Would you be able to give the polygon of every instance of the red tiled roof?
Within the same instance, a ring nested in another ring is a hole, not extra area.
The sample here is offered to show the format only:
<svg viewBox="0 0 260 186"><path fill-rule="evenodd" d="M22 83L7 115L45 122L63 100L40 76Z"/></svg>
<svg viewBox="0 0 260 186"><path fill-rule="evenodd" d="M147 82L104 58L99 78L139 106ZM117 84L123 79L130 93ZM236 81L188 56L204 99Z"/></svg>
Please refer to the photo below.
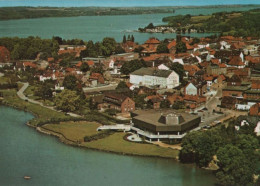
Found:
<svg viewBox="0 0 260 186"><path fill-rule="evenodd" d="M222 68L226 68L227 67L226 64L222 63L218 65L220 66L218 67Z"/></svg>
<svg viewBox="0 0 260 186"><path fill-rule="evenodd" d="M156 38L150 38L144 43L147 44L160 44L160 41Z"/></svg>
<svg viewBox="0 0 260 186"><path fill-rule="evenodd" d="M49 62L54 61L54 58L52 57L48 57L50 58L47 58L48 63Z"/></svg>
<svg viewBox="0 0 260 186"><path fill-rule="evenodd" d="M93 66L94 64L95 63L91 60L89 61L87 61L87 63L89 66Z"/></svg>
<svg viewBox="0 0 260 186"><path fill-rule="evenodd" d="M92 73L90 77L88 78L93 79L99 79L97 78L102 77L102 74L98 73Z"/></svg>
<svg viewBox="0 0 260 186"><path fill-rule="evenodd" d="M81 61L77 63L76 66L77 67L81 67L82 63Z"/></svg>
<svg viewBox="0 0 260 186"><path fill-rule="evenodd" d="M219 64L219 59L215 58L212 58L211 61L213 64Z"/></svg>
<svg viewBox="0 0 260 186"><path fill-rule="evenodd" d="M228 65L235 66L242 66L245 64L241 61L243 60L238 56L233 56L229 62Z"/></svg>
<svg viewBox="0 0 260 186"><path fill-rule="evenodd" d="M176 46L176 41L174 39L173 41L169 43L167 47L169 48L167 49L171 49L171 48Z"/></svg>
<svg viewBox="0 0 260 186"><path fill-rule="evenodd" d="M35 64L31 62L25 62L23 63L24 67L27 67L36 68L36 64Z"/></svg>

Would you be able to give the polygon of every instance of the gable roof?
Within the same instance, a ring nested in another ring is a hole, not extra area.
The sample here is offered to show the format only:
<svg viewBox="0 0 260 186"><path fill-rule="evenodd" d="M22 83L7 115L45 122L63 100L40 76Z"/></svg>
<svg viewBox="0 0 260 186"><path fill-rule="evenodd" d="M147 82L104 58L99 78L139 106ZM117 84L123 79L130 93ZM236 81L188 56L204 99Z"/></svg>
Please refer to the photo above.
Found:
<svg viewBox="0 0 260 186"><path fill-rule="evenodd" d="M233 56L229 62L228 65L235 66L244 66L244 63L243 63L241 58L238 56Z"/></svg>
<svg viewBox="0 0 260 186"><path fill-rule="evenodd" d="M165 77L166 78L173 72L175 71L167 70L162 70L150 68L143 68L145 67L141 68L131 73L131 75L136 75L143 76L147 75L148 76Z"/></svg>
<svg viewBox="0 0 260 186"><path fill-rule="evenodd" d="M157 38L153 37L151 38L150 38L144 43L147 44L160 44L160 42Z"/></svg>

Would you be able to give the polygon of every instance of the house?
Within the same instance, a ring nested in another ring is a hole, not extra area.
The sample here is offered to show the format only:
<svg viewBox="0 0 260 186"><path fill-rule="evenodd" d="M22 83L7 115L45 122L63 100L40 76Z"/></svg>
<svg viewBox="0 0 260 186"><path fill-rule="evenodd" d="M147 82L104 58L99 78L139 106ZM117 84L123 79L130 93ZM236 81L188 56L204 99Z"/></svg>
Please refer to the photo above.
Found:
<svg viewBox="0 0 260 186"><path fill-rule="evenodd" d="M127 113L135 111L135 102L130 98L124 95L115 93L105 93L103 99L103 103L99 104L98 106L99 108L114 109L120 111L122 113Z"/></svg>
<svg viewBox="0 0 260 186"><path fill-rule="evenodd" d="M154 110L155 109L160 109L160 105L163 100L163 98L161 96L157 95L150 95L152 96L147 96L145 99L145 100L148 104L151 103Z"/></svg>
<svg viewBox="0 0 260 186"><path fill-rule="evenodd" d="M227 86L241 86L242 82L241 78L237 75L235 73L232 77L227 80Z"/></svg>
<svg viewBox="0 0 260 186"><path fill-rule="evenodd" d="M185 73L186 71L186 76L190 77L188 78L193 78L194 77L196 72L200 71L200 68L198 66L194 65L186 65L185 63L184 68Z"/></svg>
<svg viewBox="0 0 260 186"><path fill-rule="evenodd" d="M157 46L161 43L160 42L157 38L151 37L153 38L150 38L146 41L144 45L141 45L145 48L141 51L141 55L144 56L148 56L152 54L155 54L157 50Z"/></svg>
<svg viewBox="0 0 260 186"><path fill-rule="evenodd" d="M246 86L236 86L232 85L230 86L226 86L226 87L222 89L222 96L226 96L239 98L243 98L243 96L244 92L250 89L250 87Z"/></svg>
<svg viewBox="0 0 260 186"><path fill-rule="evenodd" d="M198 95L198 90L196 86L192 83L191 82L187 84L184 88L184 95Z"/></svg>
<svg viewBox="0 0 260 186"><path fill-rule="evenodd" d="M242 58L239 56L232 56L230 60L231 61L229 61L227 66L229 67L244 68L245 67L245 63L244 63Z"/></svg>
<svg viewBox="0 0 260 186"><path fill-rule="evenodd" d="M167 46L167 47L169 51L170 52L168 53L175 54L176 50L176 44L177 44L175 40L171 41Z"/></svg>
<svg viewBox="0 0 260 186"><path fill-rule="evenodd" d="M89 78L89 79L92 83L92 85L96 86L98 84L104 84L105 82L103 75L99 73L92 73Z"/></svg>
<svg viewBox="0 0 260 186"><path fill-rule="evenodd" d="M154 110L139 110L131 113L132 121L133 125L132 130L136 132L137 134L142 136L151 141L156 140L161 141L159 140L182 139L187 132L199 126L201 120L200 116L193 115L186 113L175 112L172 110L163 110L159 112Z"/></svg>
<svg viewBox="0 0 260 186"><path fill-rule="evenodd" d="M185 95L183 98L184 101L186 106L187 107L191 109L194 109L206 103L206 98L205 96L191 95Z"/></svg>
<svg viewBox="0 0 260 186"><path fill-rule="evenodd" d="M209 63L211 64L207 66L206 69L207 74L212 75L216 75L225 74L227 73L227 69L225 64L219 64Z"/></svg>
<svg viewBox="0 0 260 186"><path fill-rule="evenodd" d="M222 108L235 109L235 106L237 102L237 99L235 97L229 96L224 96L221 101L221 106Z"/></svg>
<svg viewBox="0 0 260 186"><path fill-rule="evenodd" d="M9 50L5 47L4 46L0 46L0 63L6 63L10 62L10 54Z"/></svg>
<svg viewBox="0 0 260 186"><path fill-rule="evenodd" d="M130 74L130 83L135 84L133 85L143 86L154 87L171 89L175 87L179 86L179 76L175 71L169 70L160 70L152 68L142 68L135 71Z"/></svg>
<svg viewBox="0 0 260 186"><path fill-rule="evenodd" d="M251 107L249 113L250 116L260 116L260 103L257 103L252 106Z"/></svg>

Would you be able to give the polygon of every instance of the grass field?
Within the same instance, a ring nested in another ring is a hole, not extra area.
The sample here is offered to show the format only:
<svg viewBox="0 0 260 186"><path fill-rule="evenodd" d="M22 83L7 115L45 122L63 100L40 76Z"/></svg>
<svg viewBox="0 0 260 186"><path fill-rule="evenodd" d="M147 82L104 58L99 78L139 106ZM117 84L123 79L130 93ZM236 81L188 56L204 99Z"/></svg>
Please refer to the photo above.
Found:
<svg viewBox="0 0 260 186"><path fill-rule="evenodd" d="M191 22L194 23L200 23L210 18L212 16L208 15L206 16L195 16L191 17Z"/></svg>
<svg viewBox="0 0 260 186"><path fill-rule="evenodd" d="M179 152L178 150L168 149L170 148L164 148L151 144L145 144L130 142L123 139L123 137L127 134L122 132L120 133L115 133L105 138L94 141L88 142L83 143L84 146L87 147L101 150L114 152L119 153L136 155L149 156L155 156L169 158L175 158L178 156Z"/></svg>
<svg viewBox="0 0 260 186"><path fill-rule="evenodd" d="M89 122L81 121L79 122L62 122L59 124L47 124L42 127L45 129L47 129L61 133L67 138L73 141L83 141L85 136L92 136L98 133L96 129L100 126L100 124L93 122Z"/></svg>
<svg viewBox="0 0 260 186"><path fill-rule="evenodd" d="M0 78L0 84L6 84L11 80L7 77L3 77L5 76L1 77Z"/></svg>

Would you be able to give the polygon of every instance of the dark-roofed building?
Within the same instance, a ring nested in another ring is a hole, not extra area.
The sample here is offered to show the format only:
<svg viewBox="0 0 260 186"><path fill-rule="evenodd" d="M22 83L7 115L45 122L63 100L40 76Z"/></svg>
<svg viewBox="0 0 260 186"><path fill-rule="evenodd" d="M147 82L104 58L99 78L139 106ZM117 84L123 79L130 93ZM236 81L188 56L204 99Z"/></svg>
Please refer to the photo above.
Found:
<svg viewBox="0 0 260 186"><path fill-rule="evenodd" d="M199 126L200 120L201 122L201 117L196 115L191 115L193 114L175 112L172 110L155 111L155 110L139 110L132 113L131 112L133 126L132 129L137 131L138 133L139 134L144 136L151 140L155 139L159 140L160 139L180 139L184 137L185 133Z"/></svg>
<svg viewBox="0 0 260 186"><path fill-rule="evenodd" d="M112 93L105 93L103 99L102 103L98 105L98 108L101 109L114 109L119 111L122 113L126 113L135 111L135 102L130 98L122 94Z"/></svg>
<svg viewBox="0 0 260 186"><path fill-rule="evenodd" d="M179 76L175 71L169 70L162 70L151 68L142 68L135 71L130 74L130 83L135 84L133 85L141 86L154 87L171 89L175 87L179 86Z"/></svg>

